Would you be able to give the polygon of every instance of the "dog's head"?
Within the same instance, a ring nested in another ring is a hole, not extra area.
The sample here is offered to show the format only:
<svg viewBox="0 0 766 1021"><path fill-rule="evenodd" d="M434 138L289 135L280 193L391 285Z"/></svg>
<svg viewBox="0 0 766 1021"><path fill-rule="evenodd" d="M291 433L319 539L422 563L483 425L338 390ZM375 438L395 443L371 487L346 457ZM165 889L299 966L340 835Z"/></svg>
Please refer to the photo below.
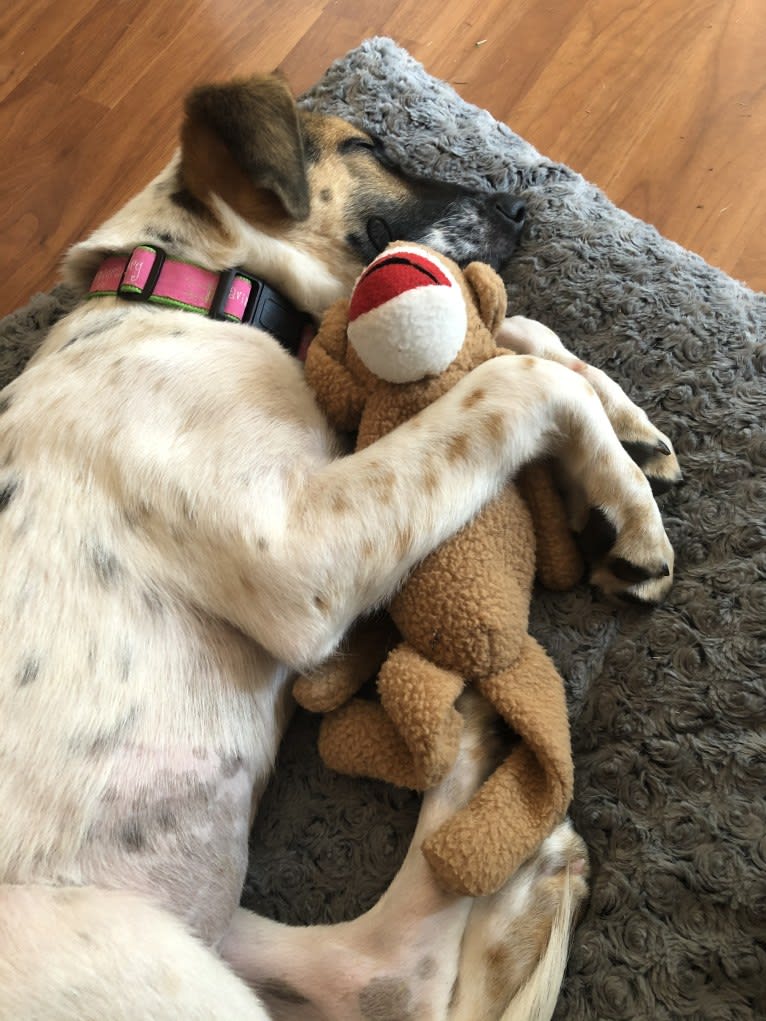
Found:
<svg viewBox="0 0 766 1021"><path fill-rule="evenodd" d="M187 214L207 221L210 230L236 235L243 262L263 263L263 235L301 254L302 271L313 266L318 278L327 278L321 303L349 290L360 269L393 239L426 243L462 265L477 259L500 269L515 251L524 221L524 204L508 194L477 194L458 187L407 177L388 160L379 141L343 120L299 110L285 82L277 75L197 88L187 97L174 202ZM253 265L254 271L265 273L264 265ZM252 254L247 250L250 227Z"/></svg>

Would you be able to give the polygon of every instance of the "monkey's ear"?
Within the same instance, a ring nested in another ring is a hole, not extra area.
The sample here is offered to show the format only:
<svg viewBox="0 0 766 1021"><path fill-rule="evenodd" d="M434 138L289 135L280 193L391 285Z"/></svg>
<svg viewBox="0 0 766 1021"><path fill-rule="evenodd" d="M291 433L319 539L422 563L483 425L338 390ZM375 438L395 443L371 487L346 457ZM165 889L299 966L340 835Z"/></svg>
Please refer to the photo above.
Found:
<svg viewBox="0 0 766 1021"><path fill-rule="evenodd" d="M182 149L180 174L182 189L206 207L211 193L218 195L238 213L248 219L289 217L297 221L308 217L310 204L304 144L296 102L285 82L278 74L198 87L189 94L185 103L185 117L181 132Z"/></svg>
<svg viewBox="0 0 766 1021"><path fill-rule="evenodd" d="M507 309L507 295L504 283L497 273L488 265L478 262L473 262L468 265L463 272L464 277L473 295L481 317L483 321L494 337L505 317Z"/></svg>

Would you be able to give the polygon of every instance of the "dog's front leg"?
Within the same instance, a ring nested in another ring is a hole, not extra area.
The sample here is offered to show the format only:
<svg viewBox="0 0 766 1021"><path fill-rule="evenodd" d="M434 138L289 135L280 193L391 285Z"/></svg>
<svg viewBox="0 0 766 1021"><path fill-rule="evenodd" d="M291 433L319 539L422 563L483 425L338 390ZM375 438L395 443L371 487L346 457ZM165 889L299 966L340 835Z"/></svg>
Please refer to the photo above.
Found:
<svg viewBox="0 0 766 1021"><path fill-rule="evenodd" d="M166 587L182 591L187 602L234 624L291 667L306 668L330 653L356 617L389 598L414 564L466 523L520 466L545 453L557 453L610 526L612 539L598 563L598 582L608 591L627 592L644 601L662 598L671 584L673 555L648 483L622 448L592 387L585 379L552 362L529 357L493 359L479 367L431 406L371 446L348 457L274 466L270 474L262 469L262 449L252 451L252 464L237 462L238 474L247 480L222 492L202 491L188 465L165 461L165 485L172 493L184 488L192 511L154 534L163 547L160 556L146 562L146 573L159 572Z"/></svg>
<svg viewBox="0 0 766 1021"><path fill-rule="evenodd" d="M661 598L671 585L673 557L650 486L623 449L591 384L553 362L523 357L491 360L417 417L363 451L332 463L309 479L291 509L290 532L295 544L293 554L311 584L304 596L315 604L304 608L319 633L329 624L331 646L357 615L390 596L413 565L466 523L509 476L539 454L555 450L585 491L588 505L605 515L614 531L614 545L597 564L597 580L607 592L627 592L647 601Z"/></svg>

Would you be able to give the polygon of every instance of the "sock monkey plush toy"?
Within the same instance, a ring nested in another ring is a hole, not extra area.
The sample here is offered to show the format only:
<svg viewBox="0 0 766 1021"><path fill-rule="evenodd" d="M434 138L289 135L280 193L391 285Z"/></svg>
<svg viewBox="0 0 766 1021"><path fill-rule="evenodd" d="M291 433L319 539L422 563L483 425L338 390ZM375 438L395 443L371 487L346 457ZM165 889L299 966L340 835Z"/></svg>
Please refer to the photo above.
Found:
<svg viewBox="0 0 766 1021"><path fill-rule="evenodd" d="M454 703L467 682L487 698L517 737L508 754L468 803L424 842L423 851L442 886L456 892L482 896L499 888L564 815L572 794L572 765L563 682L551 660L528 632L528 612L536 565L534 518L538 522L537 553L546 584L559 588L571 587L582 575L582 564L568 528L563 507L545 469L534 466L520 487L510 481L480 514L415 568L388 608L390 619L366 621L352 637L350 648L295 684L295 698L308 709L326 713L320 732L320 751L325 763L342 772L375 777L420 790L439 782L455 761L463 721ZM428 405L482 361L501 354L493 338L505 314L507 298L502 280L489 267L475 262L462 271L453 262L421 246L395 243L378 256L359 278L350 301L340 301L329 310L308 352L305 374L328 418L341 430L357 432L357 449L368 445ZM355 697L360 686L377 673L378 701ZM454 456L469 456L470 437L456 436Z"/></svg>

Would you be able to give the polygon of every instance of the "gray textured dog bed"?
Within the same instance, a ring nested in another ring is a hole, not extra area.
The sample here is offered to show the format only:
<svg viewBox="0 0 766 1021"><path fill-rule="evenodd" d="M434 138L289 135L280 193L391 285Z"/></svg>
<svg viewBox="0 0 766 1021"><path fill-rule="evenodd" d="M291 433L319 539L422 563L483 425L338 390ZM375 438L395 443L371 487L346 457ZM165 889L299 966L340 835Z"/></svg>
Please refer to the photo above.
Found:
<svg viewBox="0 0 766 1021"><path fill-rule="evenodd" d="M585 586L565 596L538 596L532 628L554 656L568 682L576 762L575 823L590 847L593 869L592 898L578 931L557 1015L558 1019L745 1021L766 1017L766 801L766 700L764 696L765 528L764 352L766 297L753 293L614 206L574 171L547 160L487 113L469 106L388 39L372 39L333 65L303 103L348 117L383 138L389 153L407 169L488 189L513 190L528 201L529 229L506 278L512 311L547 321L579 355L608 370L675 440L687 484L662 500L668 528L677 552L677 582L667 605L649 614L604 606ZM245 903L285 921L303 923L349 918L372 904L392 876L405 850L419 804L411 794L332 775L315 758L316 721L300 714L285 740L276 776L257 820ZM0 323L0 386L19 372L49 324L70 307L75 297L61 286Z"/></svg>

